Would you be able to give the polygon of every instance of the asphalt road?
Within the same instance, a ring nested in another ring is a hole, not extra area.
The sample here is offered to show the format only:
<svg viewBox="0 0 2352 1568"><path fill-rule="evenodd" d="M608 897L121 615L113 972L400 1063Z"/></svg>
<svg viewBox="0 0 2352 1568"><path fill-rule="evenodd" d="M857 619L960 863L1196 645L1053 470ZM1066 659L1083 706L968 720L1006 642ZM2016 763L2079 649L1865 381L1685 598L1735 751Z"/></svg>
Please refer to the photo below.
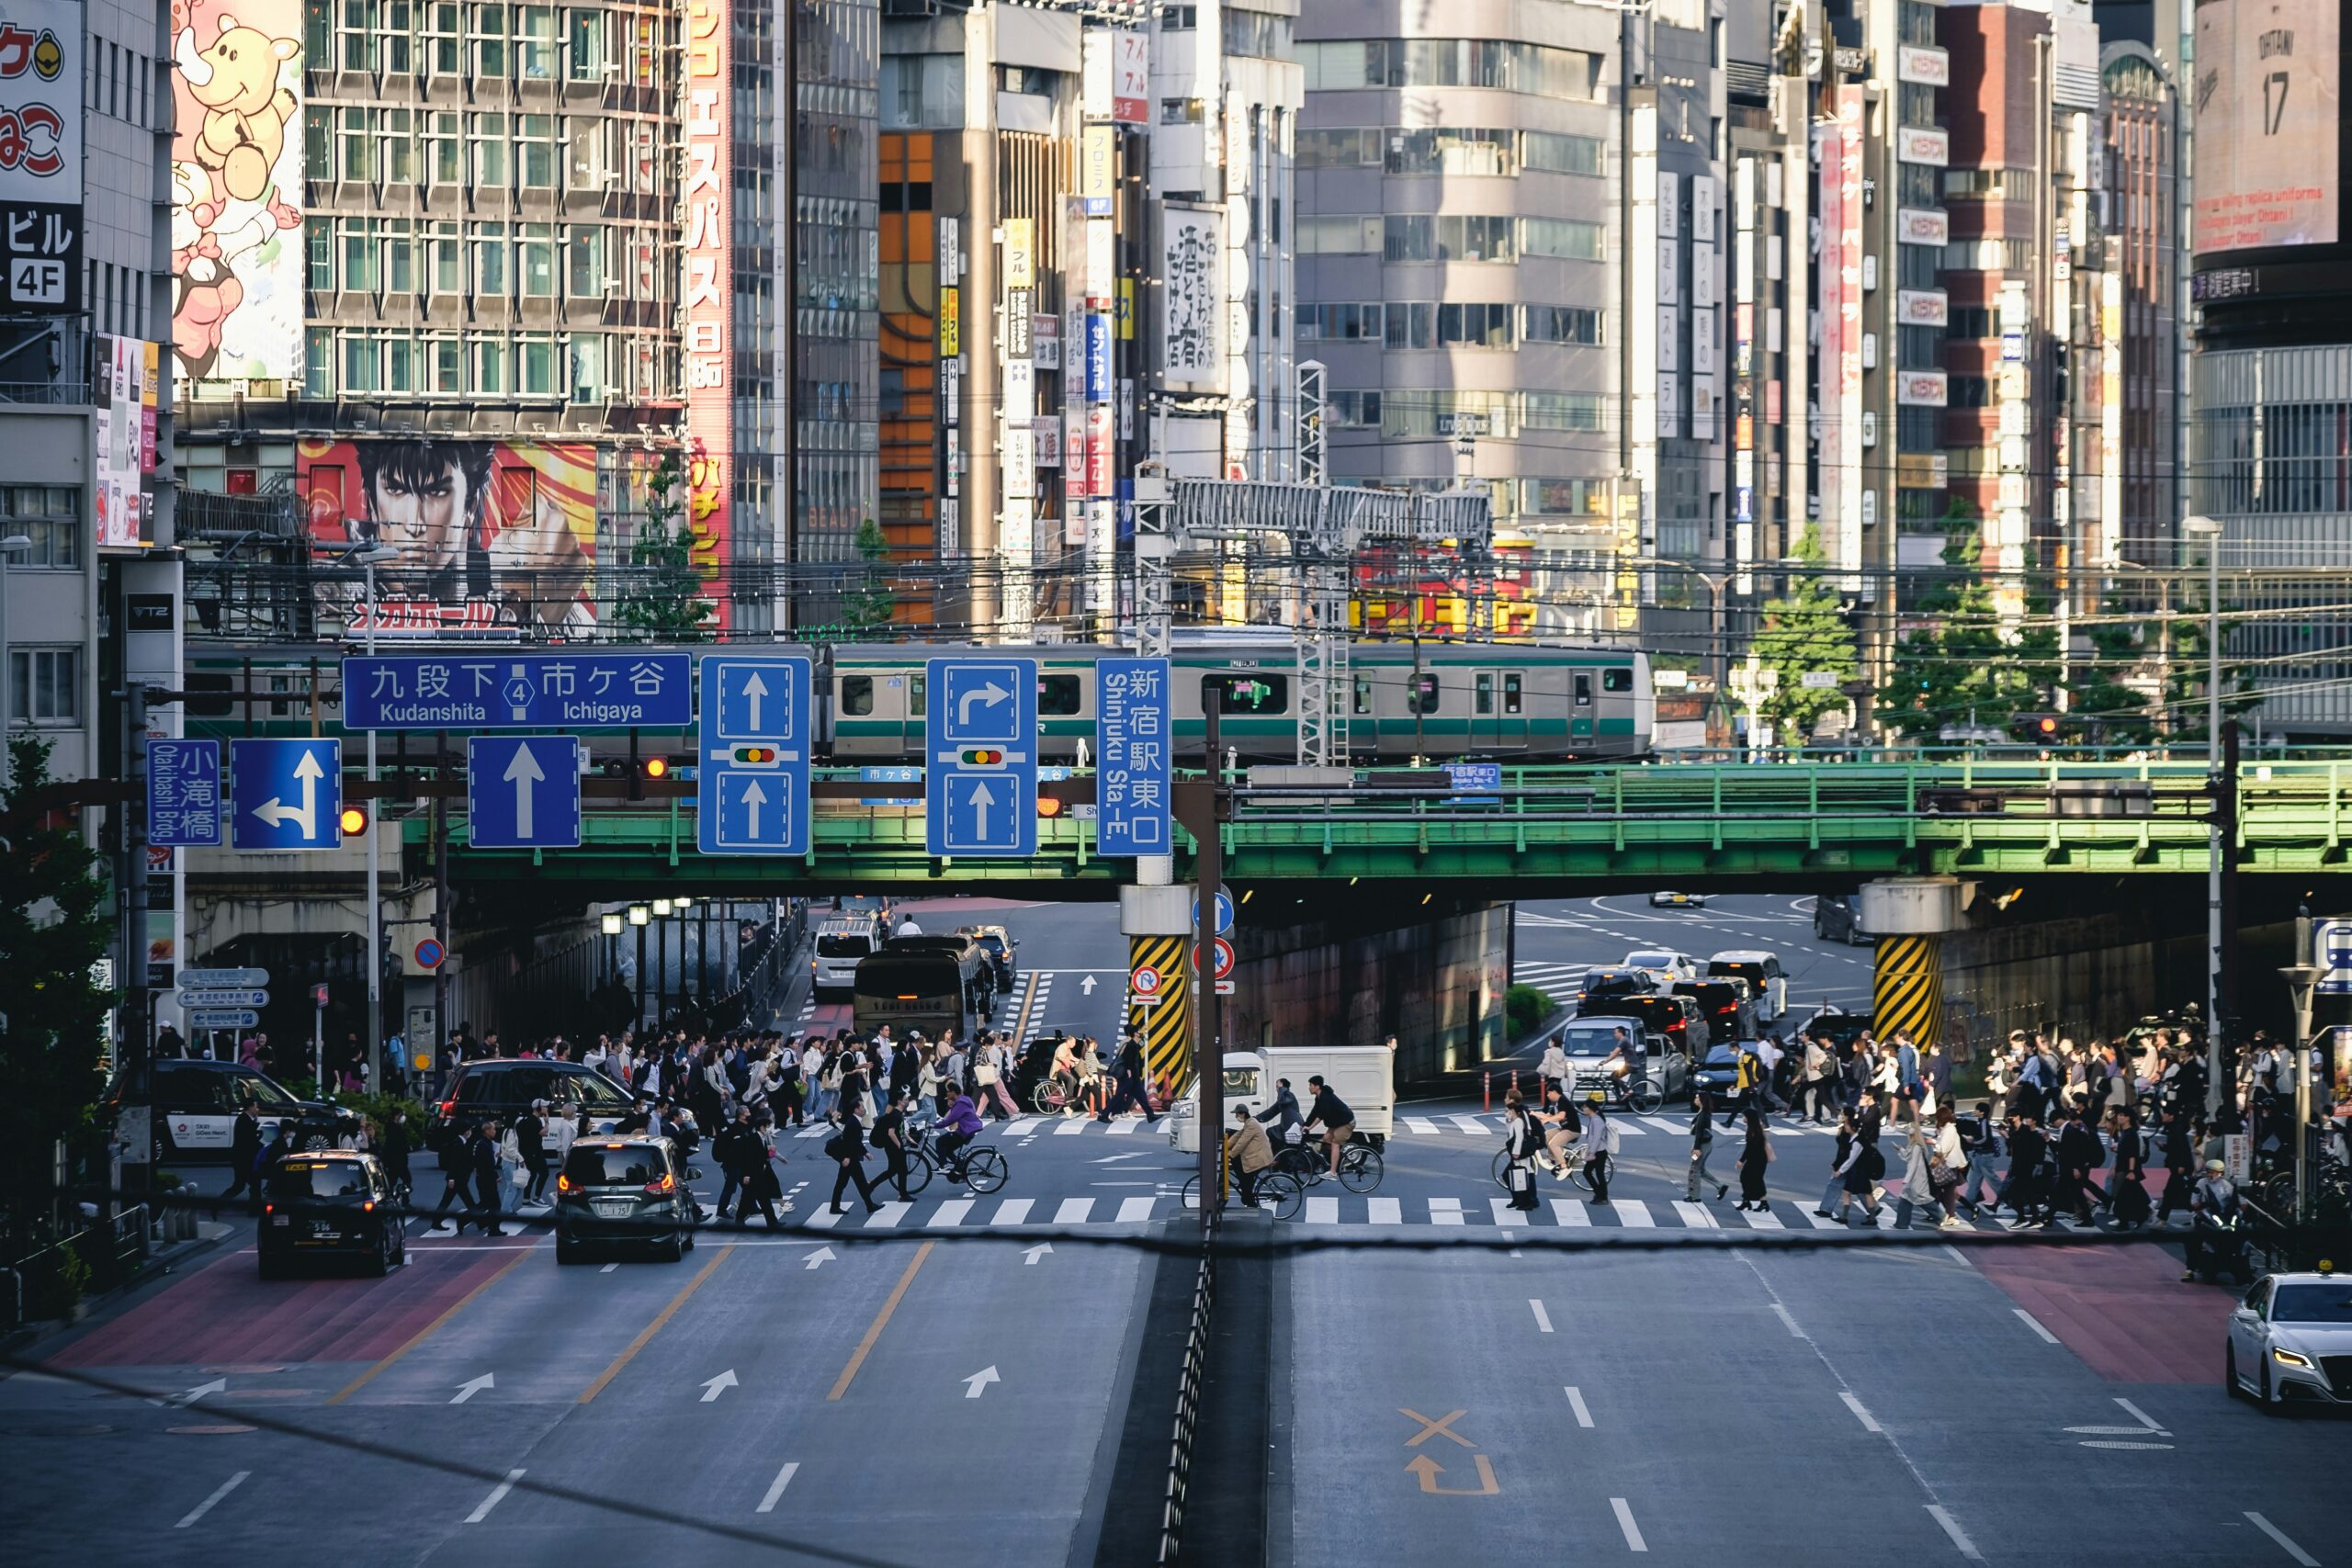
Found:
<svg viewBox="0 0 2352 1568"><path fill-rule="evenodd" d="M559 1269L542 1233L412 1239L412 1262L388 1278L260 1282L243 1226L195 1264L29 1351L49 1371L0 1380L0 1550L13 1562L237 1563L330 1553L365 1564L797 1561L786 1541L882 1562L1090 1562L1129 1400L1151 1264L1135 1242L1182 1215L1176 1190L1192 1169L1157 1126L1029 1118L990 1126L1012 1179L988 1199L933 1188L877 1216L822 1213L831 1173L814 1138L784 1140L791 1230L707 1231L681 1264L624 1260ZM2352 1449L2345 1422L2266 1418L2219 1388L2223 1292L2181 1284L2165 1246L2017 1247L1994 1230L1899 1249L1770 1250L1811 1235L1831 1140L1781 1125L1767 1216L1684 1200L1688 1113L1630 1121L1611 1206L1548 1179L1524 1229L1498 1211L1494 1117L1472 1100L1406 1104L1374 1192L1319 1186L1279 1236L1310 1245L1276 1269L1270 1562L1356 1564L1549 1558L1816 1562L1865 1552L1934 1562L2294 1564L2343 1559L2331 1488ZM918 917L1003 919L1023 939L1023 978L1007 1014L1110 1032L1122 942L1100 908L965 907ZM1617 900L1543 906L1521 934L1579 963L1657 939ZM1707 912L1723 931L1679 946L1772 945L1796 966L1811 946L1801 915L1760 899Z"/></svg>
<svg viewBox="0 0 2352 1568"><path fill-rule="evenodd" d="M1811 896L1717 895L1702 909L1651 908L1645 895L1612 896L1521 903L1515 919L1513 980L1544 988L1565 1006L1588 968L1618 964L1634 949L1663 948L1688 953L1702 965L1713 953L1731 949L1760 949L1779 954L1788 976L1787 998L1792 1022L1800 1022L1826 1002L1851 1010L1866 1010L1871 1001L1871 949L1817 941L1813 934Z"/></svg>

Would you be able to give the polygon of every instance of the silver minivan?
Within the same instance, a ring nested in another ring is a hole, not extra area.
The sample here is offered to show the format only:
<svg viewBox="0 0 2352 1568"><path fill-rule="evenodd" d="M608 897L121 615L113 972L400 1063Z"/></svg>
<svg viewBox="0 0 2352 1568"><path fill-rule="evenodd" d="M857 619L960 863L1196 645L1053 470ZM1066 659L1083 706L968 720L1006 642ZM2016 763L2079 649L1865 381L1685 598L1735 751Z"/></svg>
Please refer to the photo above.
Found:
<svg viewBox="0 0 2352 1568"><path fill-rule="evenodd" d="M813 990L818 997L851 995L857 963L880 949L873 922L866 919L827 920L820 926L814 942L811 963Z"/></svg>

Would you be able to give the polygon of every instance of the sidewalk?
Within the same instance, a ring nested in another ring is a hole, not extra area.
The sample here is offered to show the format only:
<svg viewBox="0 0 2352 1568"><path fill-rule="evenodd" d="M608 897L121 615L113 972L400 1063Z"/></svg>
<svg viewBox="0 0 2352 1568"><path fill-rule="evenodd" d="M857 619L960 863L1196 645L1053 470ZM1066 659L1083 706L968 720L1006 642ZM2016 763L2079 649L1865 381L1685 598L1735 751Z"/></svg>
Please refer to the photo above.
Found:
<svg viewBox="0 0 2352 1568"><path fill-rule="evenodd" d="M164 1245L146 1257L131 1278L105 1291L82 1298L71 1317L27 1321L0 1337L0 1353L17 1355L32 1345L59 1336L121 1303L148 1285L209 1253L234 1235L237 1226L226 1222L198 1219L195 1237Z"/></svg>

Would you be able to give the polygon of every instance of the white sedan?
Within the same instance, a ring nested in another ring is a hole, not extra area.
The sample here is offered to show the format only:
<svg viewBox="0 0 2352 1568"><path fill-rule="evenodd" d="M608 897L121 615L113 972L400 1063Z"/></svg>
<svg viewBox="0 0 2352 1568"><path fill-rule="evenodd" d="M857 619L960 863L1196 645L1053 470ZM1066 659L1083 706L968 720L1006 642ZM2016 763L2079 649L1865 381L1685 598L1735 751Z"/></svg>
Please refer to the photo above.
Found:
<svg viewBox="0 0 2352 1568"><path fill-rule="evenodd" d="M2330 1272L2274 1274L2249 1288L2228 1321L2224 1384L2232 1395L2251 1394L2268 1411L2289 1401L2352 1405L2352 1278Z"/></svg>
<svg viewBox="0 0 2352 1568"><path fill-rule="evenodd" d="M1700 967L1690 955L1662 950L1637 950L1627 953L1619 967L1644 970L1658 977L1661 986L1694 981L1700 977Z"/></svg>

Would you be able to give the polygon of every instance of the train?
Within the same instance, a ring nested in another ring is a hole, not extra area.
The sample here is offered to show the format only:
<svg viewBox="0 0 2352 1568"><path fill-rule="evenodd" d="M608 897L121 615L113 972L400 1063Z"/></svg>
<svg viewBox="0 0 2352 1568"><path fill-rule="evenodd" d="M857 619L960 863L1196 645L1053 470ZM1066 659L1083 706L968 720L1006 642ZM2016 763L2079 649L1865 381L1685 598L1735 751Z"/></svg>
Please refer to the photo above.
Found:
<svg viewBox="0 0 2352 1568"><path fill-rule="evenodd" d="M1351 638L1346 696L1350 761L1369 764L1447 757L1532 761L1617 761L1651 755L1657 707L1648 658L1627 647L1438 642ZM1037 660L1041 761L1072 764L1094 743L1096 660L1132 651L1091 644L984 645L914 641L838 645L818 649L815 758L838 766L921 763L927 662L933 658L1030 658ZM1217 704L1222 745L1245 761L1295 761L1301 698L1295 647L1287 630L1177 629L1171 639L1171 740L1176 756L1198 755L1205 741L1204 702ZM190 649L187 734L228 736L336 733L340 705L322 695L313 726L311 690L333 694L341 649ZM644 754L692 753L675 744L683 731L639 732ZM599 761L627 754L628 737L602 731L587 738ZM409 755L432 742L408 738Z"/></svg>

